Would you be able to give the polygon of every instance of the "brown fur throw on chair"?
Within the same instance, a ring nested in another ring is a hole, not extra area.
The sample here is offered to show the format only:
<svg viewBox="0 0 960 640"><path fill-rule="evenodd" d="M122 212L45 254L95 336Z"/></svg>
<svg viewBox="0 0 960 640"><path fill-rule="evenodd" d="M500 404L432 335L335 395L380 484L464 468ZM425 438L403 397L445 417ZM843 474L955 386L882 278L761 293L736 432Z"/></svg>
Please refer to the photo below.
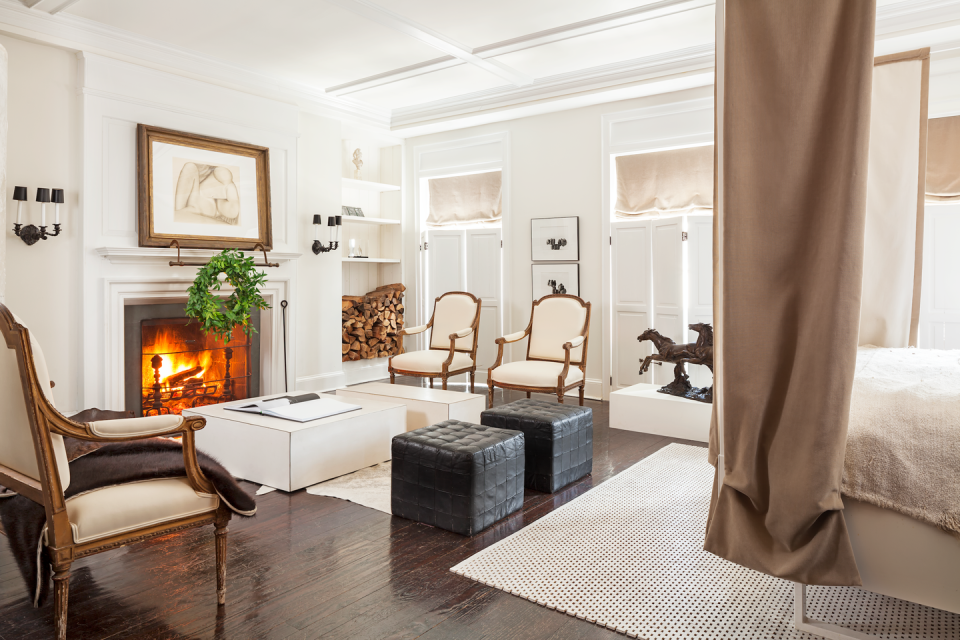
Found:
<svg viewBox="0 0 960 640"><path fill-rule="evenodd" d="M71 483L65 493L66 498L97 489L137 481L185 476L182 447L178 441L161 438L109 444L90 452L86 452L70 462ZM48 596L51 577L51 570L45 551L41 562L37 562L37 550L46 520L43 506L19 495L0 499L0 517L12 551L32 599L38 607ZM216 460L200 451L198 458L203 473L213 484L220 497L231 510L242 516L253 516L256 512L256 502Z"/></svg>

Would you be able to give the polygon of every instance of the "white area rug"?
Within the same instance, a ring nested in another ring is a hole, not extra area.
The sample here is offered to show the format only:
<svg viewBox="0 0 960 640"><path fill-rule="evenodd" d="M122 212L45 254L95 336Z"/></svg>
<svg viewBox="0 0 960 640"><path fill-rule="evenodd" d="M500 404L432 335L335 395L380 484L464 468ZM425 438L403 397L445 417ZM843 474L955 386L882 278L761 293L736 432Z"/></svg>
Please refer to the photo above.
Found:
<svg viewBox="0 0 960 640"><path fill-rule="evenodd" d="M333 497L353 502L391 515L391 462L387 461L374 466L370 467L311 486L306 489L308 494Z"/></svg>
<svg viewBox="0 0 960 640"><path fill-rule="evenodd" d="M697 639L701 640L808 639L816 637L793 629L793 584L730 563L701 550L714 474L703 448L672 444L514 534L453 567L451 571L547 607L638 638L653 640ZM960 616L853 588L812 587L809 591L807 615L881 638L908 639L960 638Z"/></svg>

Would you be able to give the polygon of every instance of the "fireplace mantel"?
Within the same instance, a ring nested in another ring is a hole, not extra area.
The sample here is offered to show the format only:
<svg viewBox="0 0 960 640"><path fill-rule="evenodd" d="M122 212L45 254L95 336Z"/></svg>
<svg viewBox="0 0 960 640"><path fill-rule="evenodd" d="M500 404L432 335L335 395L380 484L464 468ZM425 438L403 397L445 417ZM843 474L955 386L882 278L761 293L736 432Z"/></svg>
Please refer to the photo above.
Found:
<svg viewBox="0 0 960 640"><path fill-rule="evenodd" d="M177 249L163 248L125 247L100 247L94 250L103 258L114 264L165 264L177 258ZM197 249L181 249L180 254L183 259L209 259L220 250ZM271 252L267 253L271 262L289 262L299 258L304 254L298 253ZM264 253L260 252L244 251L244 255L262 259Z"/></svg>

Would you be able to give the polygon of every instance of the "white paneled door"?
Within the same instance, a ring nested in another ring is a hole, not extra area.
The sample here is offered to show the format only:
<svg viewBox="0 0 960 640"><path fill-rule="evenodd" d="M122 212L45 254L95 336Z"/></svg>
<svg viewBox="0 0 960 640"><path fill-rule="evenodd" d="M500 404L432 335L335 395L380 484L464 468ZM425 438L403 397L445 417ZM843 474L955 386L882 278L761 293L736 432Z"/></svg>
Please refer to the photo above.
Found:
<svg viewBox="0 0 960 640"><path fill-rule="evenodd" d="M684 323L683 276L682 216L651 221L653 293L654 309L653 325L661 335L668 337L678 343L685 342L686 330ZM654 366L654 382L658 384L666 384L674 380L673 365Z"/></svg>
<svg viewBox="0 0 960 640"><path fill-rule="evenodd" d="M686 216L688 240L686 244L687 284L687 324L700 323L713 323L713 262L712 258L713 238L713 217L709 215ZM691 384L697 387L709 386L713 384L712 375L708 368L698 365L689 365L687 369ZM695 342L698 337L697 333L687 329L687 342Z"/></svg>
<svg viewBox="0 0 960 640"><path fill-rule="evenodd" d="M432 313L435 298L449 291L466 291L480 298L482 302L477 358L477 365L479 382L485 380L486 370L493 364L497 352L494 340L501 335L502 299L501 266L501 228L485 228L466 230L432 230L427 232L426 270L428 287L425 303L425 319Z"/></svg>
<svg viewBox="0 0 960 640"><path fill-rule="evenodd" d="M647 221L621 221L611 224L611 242L613 322L612 390L618 390L642 382L652 382L652 373L639 376L640 360L653 352L649 342L639 344L636 339L643 331L652 326L651 238L651 223Z"/></svg>
<svg viewBox="0 0 960 640"><path fill-rule="evenodd" d="M924 244L921 299L921 311L918 340L920 348L960 349L960 250L960 204L939 205L926 205L924 220Z"/></svg>

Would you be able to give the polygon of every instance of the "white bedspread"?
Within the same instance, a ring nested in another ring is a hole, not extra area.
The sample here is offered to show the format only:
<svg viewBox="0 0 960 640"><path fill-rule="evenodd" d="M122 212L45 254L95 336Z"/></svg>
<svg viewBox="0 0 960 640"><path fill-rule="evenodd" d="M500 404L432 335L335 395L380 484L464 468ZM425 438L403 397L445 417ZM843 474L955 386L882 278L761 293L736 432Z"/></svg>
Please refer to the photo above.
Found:
<svg viewBox="0 0 960 640"><path fill-rule="evenodd" d="M853 388L842 490L844 495L927 522L960 537L960 351L861 347L858 352L856 374Z"/></svg>

